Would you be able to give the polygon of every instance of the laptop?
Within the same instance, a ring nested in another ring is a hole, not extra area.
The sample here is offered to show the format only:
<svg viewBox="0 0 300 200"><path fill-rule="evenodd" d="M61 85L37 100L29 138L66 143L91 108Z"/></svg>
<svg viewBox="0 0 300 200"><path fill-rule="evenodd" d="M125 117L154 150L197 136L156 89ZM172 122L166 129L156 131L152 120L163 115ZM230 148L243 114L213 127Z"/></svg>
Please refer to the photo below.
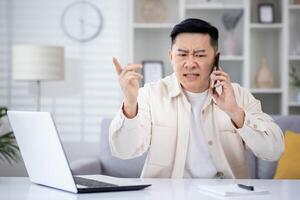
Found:
<svg viewBox="0 0 300 200"><path fill-rule="evenodd" d="M152 184L145 184L142 179L129 181L125 179L102 175L87 175L73 176L56 128L53 118L49 112L12 111L8 111L8 118L14 133L31 182L38 184L75 193L106 192L117 191L139 190L150 186Z"/></svg>

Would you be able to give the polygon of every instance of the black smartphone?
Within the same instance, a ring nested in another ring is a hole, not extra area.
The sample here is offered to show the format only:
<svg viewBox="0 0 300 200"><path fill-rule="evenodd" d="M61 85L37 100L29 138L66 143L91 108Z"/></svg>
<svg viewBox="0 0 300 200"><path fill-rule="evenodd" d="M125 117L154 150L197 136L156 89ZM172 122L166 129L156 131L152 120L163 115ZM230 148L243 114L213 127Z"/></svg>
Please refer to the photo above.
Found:
<svg viewBox="0 0 300 200"><path fill-rule="evenodd" d="M220 53L217 53L217 55L215 57L214 65L212 71L213 72L215 70L219 70L220 68L219 67L219 63ZM213 90L213 92L216 92L216 87L215 87L217 83L217 81L214 81Z"/></svg>

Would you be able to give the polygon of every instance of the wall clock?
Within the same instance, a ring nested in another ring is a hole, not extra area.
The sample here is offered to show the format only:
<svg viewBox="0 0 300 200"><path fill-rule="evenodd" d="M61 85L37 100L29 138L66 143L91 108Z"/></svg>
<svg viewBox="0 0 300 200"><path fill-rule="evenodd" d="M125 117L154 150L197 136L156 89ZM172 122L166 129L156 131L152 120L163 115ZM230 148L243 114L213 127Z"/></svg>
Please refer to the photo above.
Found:
<svg viewBox="0 0 300 200"><path fill-rule="evenodd" d="M92 40L96 38L100 33L103 26L103 18L100 9L95 5L87 1L77 1L72 3L64 9L61 19L61 26L65 34L71 39L80 42L87 42Z"/></svg>

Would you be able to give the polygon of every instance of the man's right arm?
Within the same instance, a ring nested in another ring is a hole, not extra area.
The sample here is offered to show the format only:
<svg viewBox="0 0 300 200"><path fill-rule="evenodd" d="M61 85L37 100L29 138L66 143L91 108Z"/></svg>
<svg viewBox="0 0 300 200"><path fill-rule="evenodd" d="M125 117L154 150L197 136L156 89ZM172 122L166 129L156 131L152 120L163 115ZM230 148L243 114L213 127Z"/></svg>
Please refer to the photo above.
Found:
<svg viewBox="0 0 300 200"><path fill-rule="evenodd" d="M133 104L127 103L129 102L124 101L122 108L123 113L126 117L130 119L134 118L137 114L138 110L138 106L137 102Z"/></svg>
<svg viewBox="0 0 300 200"><path fill-rule="evenodd" d="M109 141L112 154L117 157L124 159L128 159L140 156L141 155L148 150L150 144L151 136L151 121L149 105L148 101L147 88L141 88L140 90L138 103L137 104L137 113L133 118L129 118L125 115L124 110L124 102L122 105L117 114L112 121L110 126L109 135Z"/></svg>
<svg viewBox="0 0 300 200"><path fill-rule="evenodd" d="M116 71L119 77L119 83L121 88L124 95L124 101L118 113L111 123L110 128L109 142L111 148L112 154L123 159L136 157L144 153L148 148L150 143L151 131L151 121L149 112L148 95L148 90L144 88L139 89L139 82L137 82L143 78L143 76L134 71L143 67L138 64L132 64L122 68L120 64L116 58L113 58L113 62L115 66Z"/></svg>

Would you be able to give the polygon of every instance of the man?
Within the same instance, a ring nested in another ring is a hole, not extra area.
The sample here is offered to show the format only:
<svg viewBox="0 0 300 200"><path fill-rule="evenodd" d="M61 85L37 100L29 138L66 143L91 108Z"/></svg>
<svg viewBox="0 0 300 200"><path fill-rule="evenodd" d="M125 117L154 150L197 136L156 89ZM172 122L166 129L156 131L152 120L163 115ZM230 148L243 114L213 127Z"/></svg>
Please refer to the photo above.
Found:
<svg viewBox="0 0 300 200"><path fill-rule="evenodd" d="M207 22L199 19L186 19L174 27L171 33L172 44L168 54L175 73L157 82L148 84L139 89L139 81L143 76L134 71L143 67L137 63L122 68L117 60L113 59L114 64L119 77L119 82L124 95L124 101L119 112L113 120L110 127L110 143L112 154L123 159L133 158L139 156L148 151L141 177L178 178L249 178L245 153L246 147L251 149L256 156L269 161L277 160L284 150L283 135L281 130L273 121L271 117L262 112L260 102L253 97L248 91L236 84L231 83L229 75L221 70L214 70L214 65L219 53L218 48L218 30Z"/></svg>

